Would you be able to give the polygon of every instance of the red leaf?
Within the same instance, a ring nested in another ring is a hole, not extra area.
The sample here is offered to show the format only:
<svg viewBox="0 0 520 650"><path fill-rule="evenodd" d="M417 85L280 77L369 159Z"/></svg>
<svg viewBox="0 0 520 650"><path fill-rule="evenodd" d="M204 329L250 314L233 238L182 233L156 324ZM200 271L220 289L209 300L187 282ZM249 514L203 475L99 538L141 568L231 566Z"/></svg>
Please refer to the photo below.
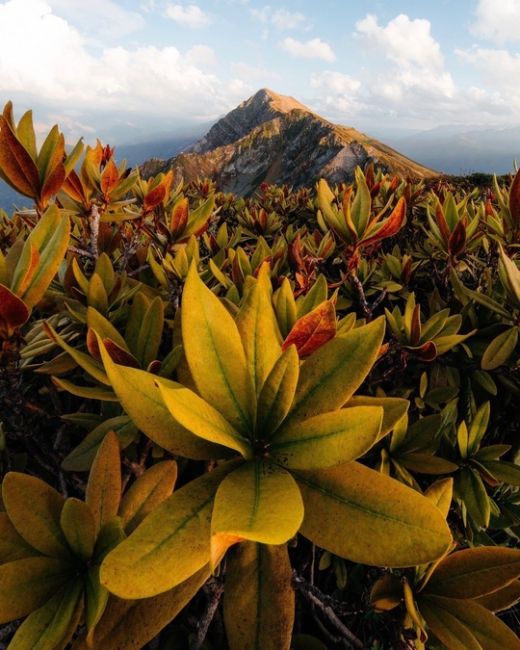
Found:
<svg viewBox="0 0 520 650"><path fill-rule="evenodd" d="M462 220L457 223L457 224L449 238L448 245L448 250L451 256L455 258L463 252L465 247L466 241L466 229L464 224Z"/></svg>
<svg viewBox="0 0 520 650"><path fill-rule="evenodd" d="M436 358L437 354L437 349L435 344L432 340L428 342L423 344L419 349L414 351L417 357L421 360L425 362L431 362Z"/></svg>
<svg viewBox="0 0 520 650"><path fill-rule="evenodd" d="M308 356L335 336L336 330L336 315L334 306L331 300L327 300L319 305L313 310L304 316L297 320L284 342L281 349L284 351L291 345L295 345L300 357L304 358Z"/></svg>
<svg viewBox="0 0 520 650"><path fill-rule="evenodd" d="M9 337L10 331L21 326L28 320L30 313L25 303L6 287L0 283L0 335Z"/></svg>
<svg viewBox="0 0 520 650"><path fill-rule="evenodd" d="M106 350L113 361L117 364L129 367L135 368L139 368L139 364L133 355L128 352L122 348L110 339L107 338L103 340Z"/></svg>
<svg viewBox="0 0 520 650"><path fill-rule="evenodd" d="M169 193L173 177L173 172L170 170L164 177L161 182L144 197L144 203L143 205L145 212L148 212L161 203Z"/></svg>
<svg viewBox="0 0 520 650"><path fill-rule="evenodd" d="M63 163L59 163L47 177L41 190L39 203L41 208L45 208L47 205L50 198L59 192L63 185L66 176L66 172Z"/></svg>
<svg viewBox="0 0 520 650"><path fill-rule="evenodd" d="M445 218L444 212L441 204L437 201L436 212L435 214L438 227L445 242L448 243L450 236L450 232L449 227Z"/></svg>
<svg viewBox="0 0 520 650"><path fill-rule="evenodd" d="M82 182L75 170L72 170L67 177L64 182L62 188L63 191L74 200L82 204L87 208L88 202L82 183Z"/></svg>

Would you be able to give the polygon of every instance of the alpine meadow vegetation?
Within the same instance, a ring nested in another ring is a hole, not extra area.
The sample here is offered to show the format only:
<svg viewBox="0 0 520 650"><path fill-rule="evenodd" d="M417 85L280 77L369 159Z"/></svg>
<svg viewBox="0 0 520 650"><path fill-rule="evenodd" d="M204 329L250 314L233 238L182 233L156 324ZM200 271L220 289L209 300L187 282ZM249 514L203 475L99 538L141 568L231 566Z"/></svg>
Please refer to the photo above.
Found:
<svg viewBox="0 0 520 650"><path fill-rule="evenodd" d="M116 159L110 146L78 144L68 152L58 126L53 127L38 149L30 110L17 123L9 102L0 118L0 179L22 194L29 206L0 214L0 639L9 650L137 650L147 647L163 650L318 650L349 647L376 650L519 650L517 604L520 600L520 432L517 402L520 395L520 173L476 188L448 178L428 180L401 179L372 164L356 170L353 182L296 189L263 184L254 196L242 198L218 191L211 179L184 184L172 170L146 178Z"/></svg>

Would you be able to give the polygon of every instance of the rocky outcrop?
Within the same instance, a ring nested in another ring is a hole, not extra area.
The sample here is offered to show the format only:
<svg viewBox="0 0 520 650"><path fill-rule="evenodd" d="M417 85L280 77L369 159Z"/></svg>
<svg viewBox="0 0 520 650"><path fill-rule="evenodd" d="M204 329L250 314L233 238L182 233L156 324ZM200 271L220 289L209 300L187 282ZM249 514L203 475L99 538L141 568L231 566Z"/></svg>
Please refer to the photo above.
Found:
<svg viewBox="0 0 520 650"><path fill-rule="evenodd" d="M315 114L294 99L282 96L263 88L216 123L202 139L179 155L162 163L154 160L153 173L172 167L188 181L200 177L213 177L220 189L242 195L248 195L254 192L262 182L290 185L296 187L312 184L322 177L333 183L351 180L356 166L364 166L371 161L387 170L406 177L426 177L436 175L432 171L408 159L392 149L351 128L336 125Z"/></svg>

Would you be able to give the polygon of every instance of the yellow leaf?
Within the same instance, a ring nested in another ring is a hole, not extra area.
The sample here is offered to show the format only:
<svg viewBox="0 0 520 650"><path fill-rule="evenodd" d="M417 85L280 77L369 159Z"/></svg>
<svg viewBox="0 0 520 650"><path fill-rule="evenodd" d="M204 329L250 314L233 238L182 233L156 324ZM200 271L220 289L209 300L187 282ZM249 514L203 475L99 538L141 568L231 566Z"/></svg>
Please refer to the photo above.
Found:
<svg viewBox="0 0 520 650"><path fill-rule="evenodd" d="M5 477L2 484L2 497L5 508L10 519L17 531L27 543L45 555L61 557L70 557L70 553L64 536L60 526L60 516L64 501L63 497L49 485L39 479L26 474L15 472L8 472Z"/></svg>
<svg viewBox="0 0 520 650"><path fill-rule="evenodd" d="M410 404L408 400L400 398L388 397L372 397L359 395L355 395L348 400L344 407L347 408L361 406L378 406L383 408L383 418L379 437L380 439L389 433L406 414Z"/></svg>
<svg viewBox="0 0 520 650"><path fill-rule="evenodd" d="M396 567L406 567L433 561L442 555L451 543L451 535L448 527L438 508L417 492L386 476L353 461L353 462L327 469L293 472L302 492L305 509L305 516L301 529L302 534L321 547L349 560L370 565Z"/></svg>
<svg viewBox="0 0 520 650"><path fill-rule="evenodd" d="M296 347L292 345L279 357L265 381L258 398L257 417L257 430L265 438L274 433L283 421L290 409L293 402L299 375L299 359Z"/></svg>
<svg viewBox="0 0 520 650"><path fill-rule="evenodd" d="M82 598L82 581L78 581L61 589L40 608L32 613L22 624L18 629L9 646L10 650L50 650L61 650L65 648L70 640L79 622L83 605Z"/></svg>
<svg viewBox="0 0 520 650"><path fill-rule="evenodd" d="M230 453L226 448L212 444L192 434L172 418L161 396L157 383L157 376L144 371L115 364L107 353L101 341L98 339L100 351L107 375L117 396L126 412L132 419L138 428L156 443L173 454L195 459L223 458ZM161 379L161 385L172 388L181 386L175 382Z"/></svg>
<svg viewBox="0 0 520 650"><path fill-rule="evenodd" d="M79 397L96 400L112 402L117 402L120 400L113 391L105 388L94 386L80 386L62 378L52 377L52 382L59 388Z"/></svg>
<svg viewBox="0 0 520 650"><path fill-rule="evenodd" d="M29 308L34 307L42 298L54 277L67 250L70 236L70 223L69 218L61 214L57 207L54 205L48 208L25 242L23 250L13 275L12 284L13 291L17 294L17 287L23 280L25 270L29 261L31 247L38 251L39 257L38 264L28 286L20 296Z"/></svg>
<svg viewBox="0 0 520 650"><path fill-rule="evenodd" d="M16 560L32 556L37 554L36 550L25 542L25 541L17 532L10 520L6 512L0 512L0 565Z"/></svg>
<svg viewBox="0 0 520 650"><path fill-rule="evenodd" d="M360 406L321 414L279 429L273 437L270 447L270 454L275 462L292 469L303 469L326 468L353 460L363 455L376 443L379 437L383 415L383 408L376 406Z"/></svg>
<svg viewBox="0 0 520 650"><path fill-rule="evenodd" d="M75 498L67 498L62 510L60 519L61 527L69 545L74 554L83 560L88 560L93 554L96 537L96 530L94 517L92 511L86 503Z"/></svg>
<svg viewBox="0 0 520 650"><path fill-rule="evenodd" d="M425 593L448 597L465 599L478 597L500 589L520 576L520 549L508 548L497 546L469 548L459 551L448 556L438 565L425 589Z"/></svg>
<svg viewBox="0 0 520 650"><path fill-rule="evenodd" d="M419 605L428 624L437 637L451 649L457 647L446 643L443 632L438 624L432 625L432 618L430 614L433 609L437 617L441 613L457 620L477 641L479 649L492 650L520 650L520 640L513 631L500 620L482 606L471 600L461 600L436 596L421 596ZM467 645L460 650L471 649L475 646Z"/></svg>
<svg viewBox="0 0 520 650"><path fill-rule="evenodd" d="M121 466L119 445L117 436L112 430L105 437L98 450L90 471L86 492L85 501L91 510L95 521L96 533L118 513L121 497Z"/></svg>
<svg viewBox="0 0 520 650"><path fill-rule="evenodd" d="M101 567L100 582L120 598L145 598L157 595L174 587L187 579L210 561L210 534L211 514L215 493L221 481L237 464L231 461L189 483L175 492L150 513L132 534L107 555Z"/></svg>
<svg viewBox="0 0 520 650"><path fill-rule="evenodd" d="M244 464L226 476L220 485L216 493L211 524L212 541L211 546L211 557L213 566L219 563L228 547L237 541L246 540L278 545L287 541L297 533L303 518L303 505L299 489L291 475L283 469L269 463L260 461L253 461Z"/></svg>
<svg viewBox="0 0 520 650"><path fill-rule="evenodd" d="M446 479L441 479L435 482L426 489L424 493L424 496L430 499L442 512L445 518L447 518L451 504L453 495L453 478L444 478Z"/></svg>
<svg viewBox="0 0 520 650"><path fill-rule="evenodd" d="M515 580L504 587L476 599L475 600L476 602L492 612L502 611L510 608L520 600L520 580Z"/></svg>
<svg viewBox="0 0 520 650"><path fill-rule="evenodd" d="M250 458L252 454L250 442L234 429L218 410L214 408L195 393L189 389L180 387L167 387L163 385L163 380L157 380L163 400L171 414L177 422L194 434L217 444L223 445L240 453L246 458Z"/></svg>
<svg viewBox="0 0 520 650"><path fill-rule="evenodd" d="M131 486L126 492L122 500L119 512L124 527L127 532L132 532L137 526L149 513L172 493L177 476L177 463L173 461L162 461L146 470Z"/></svg>
<svg viewBox="0 0 520 650"><path fill-rule="evenodd" d="M246 650L258 648L264 650L289 650L291 645L295 600L292 584L292 572L286 545L272 546L250 542L244 542L231 551L227 559L226 577L224 597L224 617L226 632L230 650Z"/></svg>
<svg viewBox="0 0 520 650"><path fill-rule="evenodd" d="M209 565L205 565L191 577L174 588L155 597L136 600L111 599L103 616L95 630L92 647L107 650L139 650L158 635L161 630L182 610L199 590L210 576ZM84 637L73 646L73 650L88 650Z"/></svg>
<svg viewBox="0 0 520 650"><path fill-rule="evenodd" d="M192 264L184 289L182 303L182 328L184 349L191 373L201 396L215 408L220 411L236 430L244 434L249 435L254 425L256 400L252 379L249 373L244 350L235 321L217 297L206 287L197 274L196 268Z"/></svg>
<svg viewBox="0 0 520 650"><path fill-rule="evenodd" d="M426 598L421 597L419 601L419 606L429 628L442 643L450 650L484 650L470 630L455 616L448 609L436 606L436 603Z"/></svg>
<svg viewBox="0 0 520 650"><path fill-rule="evenodd" d="M59 587L66 583L73 576L73 565L63 560L41 556L43 557L29 557L17 560L0 566L0 583L2 587L0 591L0 625L25 616L45 603Z"/></svg>
<svg viewBox="0 0 520 650"><path fill-rule="evenodd" d="M250 289L237 316L236 322L243 344L250 375L254 381L257 395L259 394L266 379L281 353L281 337L272 305L271 296L272 291L268 264L263 264L258 275L258 279Z"/></svg>
<svg viewBox="0 0 520 650"><path fill-rule="evenodd" d="M336 337L328 342L311 355L302 365L294 404L288 416L289 421L303 420L318 414L336 410L348 401L369 373L377 358L383 338L385 322L383 318L379 318L368 325L350 331L345 335Z"/></svg>

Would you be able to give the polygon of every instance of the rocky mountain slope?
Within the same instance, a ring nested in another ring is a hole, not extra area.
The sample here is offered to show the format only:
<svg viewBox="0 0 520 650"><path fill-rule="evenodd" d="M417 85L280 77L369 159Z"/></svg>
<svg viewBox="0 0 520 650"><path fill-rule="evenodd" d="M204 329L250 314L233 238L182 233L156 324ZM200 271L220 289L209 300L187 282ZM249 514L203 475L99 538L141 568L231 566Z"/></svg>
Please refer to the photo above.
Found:
<svg viewBox="0 0 520 650"><path fill-rule="evenodd" d="M334 124L314 113L293 98L279 95L267 89L262 89L218 121L201 140L180 154L165 161L153 160L142 165L145 174L157 173L172 167L188 181L198 177L212 177L221 189L245 196L254 192L262 182L290 185L296 187L312 184L322 177L332 182L350 180L357 165L363 166L371 161L404 177L435 177L435 172L415 162L382 143L352 128Z"/></svg>

